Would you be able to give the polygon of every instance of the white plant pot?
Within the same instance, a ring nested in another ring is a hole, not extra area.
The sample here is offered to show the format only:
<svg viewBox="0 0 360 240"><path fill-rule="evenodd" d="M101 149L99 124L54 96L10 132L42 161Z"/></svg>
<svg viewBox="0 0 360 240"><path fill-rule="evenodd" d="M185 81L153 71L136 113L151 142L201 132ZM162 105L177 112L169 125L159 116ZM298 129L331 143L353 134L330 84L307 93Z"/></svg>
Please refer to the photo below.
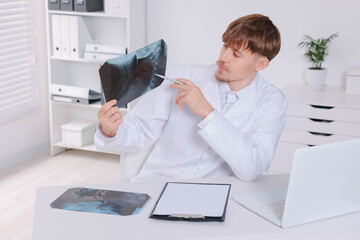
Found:
<svg viewBox="0 0 360 240"><path fill-rule="evenodd" d="M312 88L317 90L321 90L325 88L325 83L327 75L327 69L316 69L318 70L312 69L306 69L305 72L307 84Z"/></svg>

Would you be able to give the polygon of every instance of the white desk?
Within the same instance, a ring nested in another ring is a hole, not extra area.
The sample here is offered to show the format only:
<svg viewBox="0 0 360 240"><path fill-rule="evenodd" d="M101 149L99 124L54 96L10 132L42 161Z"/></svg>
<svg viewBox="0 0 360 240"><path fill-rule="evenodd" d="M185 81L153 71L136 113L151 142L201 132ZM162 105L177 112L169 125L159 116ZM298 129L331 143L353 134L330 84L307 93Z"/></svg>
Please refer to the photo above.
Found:
<svg viewBox="0 0 360 240"><path fill-rule="evenodd" d="M141 192L149 194L151 198L138 215L124 216L80 212L52 209L49 204L71 186L49 187L39 188L37 194L33 240L78 239L95 240L128 239L228 239L259 239L263 240L270 239L327 239L353 239L360 240L360 212L345 215L321 221L286 229L280 228L244 208L229 198L225 221L221 223L215 222L202 222L168 221L152 219L148 218L165 183L161 182L147 182L143 183L117 183L98 185L89 185L81 187L92 187L113 190L137 192ZM265 175L250 183L242 182L234 178L206 179L195 182L207 182L232 183L231 193L236 192L246 193L266 188L286 185L288 181L288 175Z"/></svg>

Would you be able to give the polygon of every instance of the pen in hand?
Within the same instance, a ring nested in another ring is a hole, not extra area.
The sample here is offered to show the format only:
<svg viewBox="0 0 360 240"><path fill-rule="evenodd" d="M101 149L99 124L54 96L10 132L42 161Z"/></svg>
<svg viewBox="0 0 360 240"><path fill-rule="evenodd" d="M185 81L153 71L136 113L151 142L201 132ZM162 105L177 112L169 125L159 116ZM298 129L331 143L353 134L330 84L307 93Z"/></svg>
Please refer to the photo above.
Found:
<svg viewBox="0 0 360 240"><path fill-rule="evenodd" d="M155 74L156 76L172 82L175 83L180 84L184 84L182 82L178 81L175 79L165 76L157 74Z"/></svg>

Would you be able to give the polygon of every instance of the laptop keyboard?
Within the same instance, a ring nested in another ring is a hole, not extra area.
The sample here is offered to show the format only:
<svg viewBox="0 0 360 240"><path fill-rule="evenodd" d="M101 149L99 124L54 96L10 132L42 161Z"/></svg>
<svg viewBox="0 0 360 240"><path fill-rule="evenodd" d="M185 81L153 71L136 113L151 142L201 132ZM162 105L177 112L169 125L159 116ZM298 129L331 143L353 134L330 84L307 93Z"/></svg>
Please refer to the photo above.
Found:
<svg viewBox="0 0 360 240"><path fill-rule="evenodd" d="M270 215L280 220L282 219L284 210L285 202L286 201L277 201L279 202L275 202L262 206L260 206L260 209L264 211Z"/></svg>

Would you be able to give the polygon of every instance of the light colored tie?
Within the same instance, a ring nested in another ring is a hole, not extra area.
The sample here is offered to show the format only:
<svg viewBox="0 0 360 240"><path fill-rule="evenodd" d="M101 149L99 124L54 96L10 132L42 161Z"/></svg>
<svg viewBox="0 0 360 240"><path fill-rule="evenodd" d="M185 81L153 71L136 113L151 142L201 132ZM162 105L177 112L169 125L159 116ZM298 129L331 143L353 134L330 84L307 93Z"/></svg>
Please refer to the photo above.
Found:
<svg viewBox="0 0 360 240"><path fill-rule="evenodd" d="M222 112L226 112L238 99L238 98L235 92L229 92L226 96L226 100L222 109Z"/></svg>

